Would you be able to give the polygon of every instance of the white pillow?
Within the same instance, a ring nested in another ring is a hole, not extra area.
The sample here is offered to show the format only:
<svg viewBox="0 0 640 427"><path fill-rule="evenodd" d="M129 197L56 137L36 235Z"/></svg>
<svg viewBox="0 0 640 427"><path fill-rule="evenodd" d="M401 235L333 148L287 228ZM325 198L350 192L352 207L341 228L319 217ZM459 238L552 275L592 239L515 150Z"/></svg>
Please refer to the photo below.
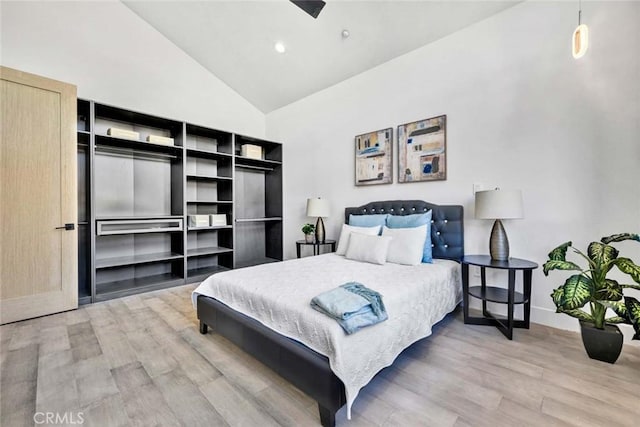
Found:
<svg viewBox="0 0 640 427"><path fill-rule="evenodd" d="M389 228L384 225L382 235L392 237L388 252L387 258L387 262L408 265L417 265L422 262L424 245L426 238L426 230L427 224L421 226L412 228Z"/></svg>
<svg viewBox="0 0 640 427"><path fill-rule="evenodd" d="M385 264L387 257L389 248L392 238L387 236L368 235L354 232L350 234L348 246L345 256L348 259L378 264Z"/></svg>
<svg viewBox="0 0 640 427"><path fill-rule="evenodd" d="M371 227L360 227L344 224L342 228L336 252L337 255L345 255L346 253L349 241L349 237L352 232L357 232L362 234L371 235L378 235L381 227L379 225Z"/></svg>

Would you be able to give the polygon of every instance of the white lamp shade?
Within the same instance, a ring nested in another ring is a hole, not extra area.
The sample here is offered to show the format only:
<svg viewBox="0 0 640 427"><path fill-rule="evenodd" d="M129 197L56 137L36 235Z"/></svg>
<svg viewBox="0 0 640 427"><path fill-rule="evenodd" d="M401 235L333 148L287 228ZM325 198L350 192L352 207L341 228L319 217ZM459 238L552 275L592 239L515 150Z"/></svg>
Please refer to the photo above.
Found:
<svg viewBox="0 0 640 427"><path fill-rule="evenodd" d="M523 210L523 203L522 192L519 190L506 190L497 189L493 190L476 192L475 197L475 217L479 219L518 219L524 217Z"/></svg>
<svg viewBox="0 0 640 427"><path fill-rule="evenodd" d="M330 214L330 208L329 203L326 199L316 198L308 198L307 201L307 216L312 217L328 217Z"/></svg>

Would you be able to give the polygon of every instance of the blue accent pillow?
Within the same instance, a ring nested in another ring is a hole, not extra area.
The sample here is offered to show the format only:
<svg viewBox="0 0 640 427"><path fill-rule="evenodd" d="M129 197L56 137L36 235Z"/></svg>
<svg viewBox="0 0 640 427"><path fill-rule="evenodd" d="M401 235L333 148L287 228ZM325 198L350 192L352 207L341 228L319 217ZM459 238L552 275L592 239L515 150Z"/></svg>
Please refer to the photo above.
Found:
<svg viewBox="0 0 640 427"><path fill-rule="evenodd" d="M387 228L415 228L427 224L426 231L426 239L424 245L422 263L432 263L433 260L432 255L431 227L432 211L430 210L425 213L400 216L396 215L389 215L387 219Z"/></svg>
<svg viewBox="0 0 640 427"><path fill-rule="evenodd" d="M360 227L367 227L380 226L380 230L386 224L387 218L391 215L385 214L357 215L350 214L349 219L349 225Z"/></svg>

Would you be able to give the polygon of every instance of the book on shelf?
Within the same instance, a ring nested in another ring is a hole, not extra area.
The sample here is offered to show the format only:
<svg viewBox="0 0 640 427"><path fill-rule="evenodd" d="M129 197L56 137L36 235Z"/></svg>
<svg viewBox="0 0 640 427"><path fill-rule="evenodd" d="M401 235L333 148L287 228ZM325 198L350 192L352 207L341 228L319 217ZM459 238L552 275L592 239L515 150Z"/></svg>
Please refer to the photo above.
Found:
<svg viewBox="0 0 640 427"><path fill-rule="evenodd" d="M139 140L139 133L134 131L123 129L112 127L107 130L107 135L114 137L131 140Z"/></svg>

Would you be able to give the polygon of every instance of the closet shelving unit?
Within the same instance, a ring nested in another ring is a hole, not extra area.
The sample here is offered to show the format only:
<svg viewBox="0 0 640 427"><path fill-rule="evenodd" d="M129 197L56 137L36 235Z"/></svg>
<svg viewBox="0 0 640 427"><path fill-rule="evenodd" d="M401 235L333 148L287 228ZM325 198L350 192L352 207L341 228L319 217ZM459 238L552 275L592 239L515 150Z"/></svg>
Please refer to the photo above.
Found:
<svg viewBox="0 0 640 427"><path fill-rule="evenodd" d="M161 118L85 100L78 100L78 190L79 302L85 304L136 293L200 281L212 274L241 266L282 259L282 157L280 144L245 137L180 121ZM235 191L238 179L244 184L244 169L262 177L258 200L250 201L253 195ZM188 214L224 214L227 226L188 227ZM247 159L235 154L239 149L238 142L265 146L265 159ZM139 132L137 141L108 135L110 127ZM244 224L238 238L236 234L237 225L249 222L261 224L255 236L246 235ZM173 138L173 146L146 142L148 134ZM258 217L246 217L246 205L264 204ZM244 253L249 246L265 247L260 255ZM244 216L237 218L237 209L240 204ZM242 240L243 248L237 249L236 238Z"/></svg>
<svg viewBox="0 0 640 427"><path fill-rule="evenodd" d="M183 123L94 103L94 126L93 202L95 214L95 232L94 261L95 271L93 300L98 301L142 291L184 284L184 244L183 233L184 215L182 178L184 174ZM111 127L138 132L140 137L136 140L109 136L108 131ZM173 138L175 145L168 145L146 142L148 135L153 135Z"/></svg>
<svg viewBox="0 0 640 427"><path fill-rule="evenodd" d="M235 238L237 249L235 267L237 268L282 260L283 256L282 235L282 214L283 210L282 197L282 144L261 140L241 135L235 135L235 161L236 201ZM262 147L263 159L250 158L241 156L241 148L245 143Z"/></svg>
<svg viewBox="0 0 640 427"><path fill-rule="evenodd" d="M225 214L227 226L190 227L187 231L187 280L191 282L200 281L212 274L233 268L234 249L232 220L233 219L233 134L186 123L186 150L187 154L186 177L186 214Z"/></svg>

